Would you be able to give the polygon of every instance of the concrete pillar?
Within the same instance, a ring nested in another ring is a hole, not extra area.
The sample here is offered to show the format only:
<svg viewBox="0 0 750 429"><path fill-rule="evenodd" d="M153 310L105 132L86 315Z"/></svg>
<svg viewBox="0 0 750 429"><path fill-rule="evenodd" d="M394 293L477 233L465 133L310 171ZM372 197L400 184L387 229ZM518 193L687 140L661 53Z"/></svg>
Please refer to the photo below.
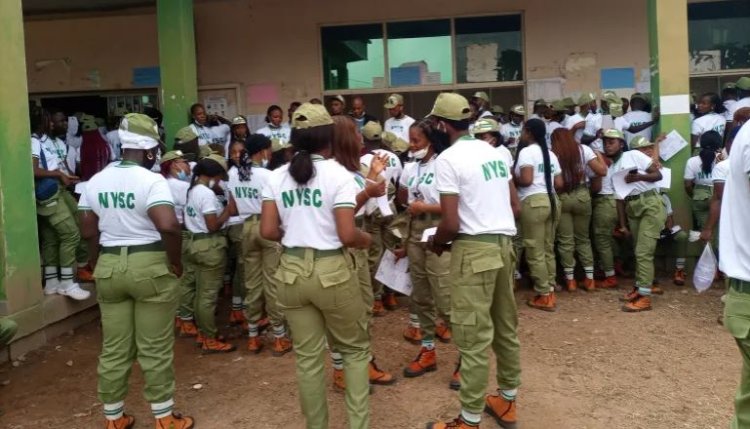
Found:
<svg viewBox="0 0 750 429"><path fill-rule="evenodd" d="M690 93L687 0L648 0L648 20L650 53L651 87L653 103L659 107L661 114L661 119L656 131L660 133L668 133L673 130L679 132L686 141L690 142ZM684 228L692 226L690 210L690 202L683 186L683 177L685 165L693 150L688 147L663 164L672 170L672 183L669 195L675 210L675 222Z"/></svg>
<svg viewBox="0 0 750 429"><path fill-rule="evenodd" d="M0 0L0 44L3 48L3 59L0 63L0 137L0 205L0 315L17 314L33 308L38 308L43 296L41 287L40 260L38 246L33 174L32 168L26 66L25 59L24 32L21 0ZM37 312L31 327L22 324L22 328L38 329L41 324L41 313Z"/></svg>
<svg viewBox="0 0 750 429"><path fill-rule="evenodd" d="M172 147L176 131L188 124L189 107L197 101L197 85L196 56L193 11L193 0L157 0L158 37L161 85L161 109L164 116L164 126L166 134L166 143L168 147Z"/></svg>

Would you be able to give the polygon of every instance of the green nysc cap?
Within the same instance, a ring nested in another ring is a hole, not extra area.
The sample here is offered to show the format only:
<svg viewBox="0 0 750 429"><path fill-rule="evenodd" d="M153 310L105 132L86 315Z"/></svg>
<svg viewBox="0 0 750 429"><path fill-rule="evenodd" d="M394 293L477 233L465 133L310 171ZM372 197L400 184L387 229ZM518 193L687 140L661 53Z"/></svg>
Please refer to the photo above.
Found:
<svg viewBox="0 0 750 429"><path fill-rule="evenodd" d="M568 107L572 107L576 106L576 102L574 101L572 97L564 97L566 98L562 99L563 106Z"/></svg>
<svg viewBox="0 0 750 429"><path fill-rule="evenodd" d="M736 88L737 88L741 90L746 91L750 90L750 77L741 77L735 84Z"/></svg>
<svg viewBox="0 0 750 429"><path fill-rule="evenodd" d="M305 129L328 125L332 125L333 121L330 115L323 105L313 104L308 102L303 104L293 113L292 120L292 128L299 129Z"/></svg>
<svg viewBox="0 0 750 429"><path fill-rule="evenodd" d="M379 123L375 121L370 121L363 126L361 130L362 135L366 140L373 141L380 140L382 139L383 129Z"/></svg>
<svg viewBox="0 0 750 429"><path fill-rule="evenodd" d="M580 106L587 105L596 100L596 96L592 93L584 93L579 97L578 102L578 106Z"/></svg>
<svg viewBox="0 0 750 429"><path fill-rule="evenodd" d="M551 108L555 111L559 112L563 112L568 110L563 100L555 100L551 102Z"/></svg>
<svg viewBox="0 0 750 429"><path fill-rule="evenodd" d="M409 143L400 138L395 134L388 131L384 131L381 136L382 140L393 152L397 154L402 153L408 151Z"/></svg>
<svg viewBox="0 0 750 429"><path fill-rule="evenodd" d="M193 130L190 126L186 126L177 131L175 135L175 143L181 144L189 142L194 140L198 138L198 136Z"/></svg>
<svg viewBox="0 0 750 429"><path fill-rule="evenodd" d="M603 132L602 137L602 138L607 139L619 139L625 141L625 137L623 133L619 130L615 129L608 129Z"/></svg>
<svg viewBox="0 0 750 429"><path fill-rule="evenodd" d="M519 104L511 107L510 111L513 115L514 114L522 116L526 116L526 110L524 106Z"/></svg>
<svg viewBox="0 0 750 429"><path fill-rule="evenodd" d="M636 137L632 139L629 145L630 150L631 149L638 149L652 146L655 144L648 139L642 136L636 136Z"/></svg>
<svg viewBox="0 0 750 429"><path fill-rule="evenodd" d="M275 152L289 148L291 145L287 142L281 139L277 138L272 138L271 141L272 143L271 148L272 152L276 153Z"/></svg>
<svg viewBox="0 0 750 429"><path fill-rule="evenodd" d="M455 93L440 93L436 99L433 109L428 116L434 116L450 120L459 121L464 120L469 118L471 114L471 110L467 99L459 94Z"/></svg>
<svg viewBox="0 0 750 429"><path fill-rule="evenodd" d="M156 122L151 118L146 115L138 113L131 113L124 116L120 124L118 131L118 136L120 140L122 149L149 150L159 145L160 139Z"/></svg>
<svg viewBox="0 0 750 429"><path fill-rule="evenodd" d="M185 155L184 154L181 150L175 150L165 153L161 158L160 163L163 163L171 161L178 159L183 159Z"/></svg>
<svg viewBox="0 0 750 429"><path fill-rule="evenodd" d="M475 123L472 129L472 134L475 135L487 133L492 132L499 132L499 126L498 122L493 119L489 118L482 118Z"/></svg>

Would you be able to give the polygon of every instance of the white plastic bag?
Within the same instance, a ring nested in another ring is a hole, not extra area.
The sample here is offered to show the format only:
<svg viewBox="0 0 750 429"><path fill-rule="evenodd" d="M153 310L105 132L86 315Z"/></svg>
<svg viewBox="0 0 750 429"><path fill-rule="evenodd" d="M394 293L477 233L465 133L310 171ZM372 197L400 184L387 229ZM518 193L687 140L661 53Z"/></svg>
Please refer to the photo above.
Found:
<svg viewBox="0 0 750 429"><path fill-rule="evenodd" d="M714 280L718 266L717 265L717 260L712 249L710 244L707 244L695 268L693 279L693 283L696 290L701 293L710 288Z"/></svg>

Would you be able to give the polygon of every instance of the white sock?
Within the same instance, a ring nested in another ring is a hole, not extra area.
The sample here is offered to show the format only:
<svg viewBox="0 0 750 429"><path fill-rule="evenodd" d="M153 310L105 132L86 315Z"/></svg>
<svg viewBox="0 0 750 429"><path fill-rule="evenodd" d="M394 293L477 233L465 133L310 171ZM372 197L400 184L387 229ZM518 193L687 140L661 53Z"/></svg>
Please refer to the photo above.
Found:
<svg viewBox="0 0 750 429"><path fill-rule="evenodd" d="M167 401L159 403L152 403L151 406L152 412L155 418L158 419L166 417L172 414L172 412L174 405L174 400L172 399L167 400Z"/></svg>
<svg viewBox="0 0 750 429"><path fill-rule="evenodd" d="M66 284L71 284L73 281L73 269L70 267L61 267L60 270L60 277L61 283Z"/></svg>
<svg viewBox="0 0 750 429"><path fill-rule="evenodd" d="M56 266L45 266L44 269L44 276L45 280L49 281L50 280L57 280L58 278L58 270Z"/></svg>
<svg viewBox="0 0 750 429"><path fill-rule="evenodd" d="M418 315L411 313L409 315L409 324L411 327L419 329L420 327L420 323Z"/></svg>
<svg viewBox="0 0 750 429"><path fill-rule="evenodd" d="M242 301L243 301L241 296L233 296L232 299L232 310L242 310Z"/></svg>
<svg viewBox="0 0 750 429"><path fill-rule="evenodd" d="M519 280L522 279L522 275L519 270L515 270L514 277L515 280Z"/></svg>
<svg viewBox="0 0 750 429"><path fill-rule="evenodd" d="M113 420L111 421L117 420L123 416L124 406L124 401L118 401L120 402L109 404L103 404L104 413L106 420Z"/></svg>
<svg viewBox="0 0 750 429"><path fill-rule="evenodd" d="M684 270L686 262L686 258L676 258L676 269L679 270Z"/></svg>
<svg viewBox="0 0 750 429"><path fill-rule="evenodd" d="M605 277L612 277L616 274L614 270L606 270L605 273Z"/></svg>
<svg viewBox="0 0 750 429"><path fill-rule="evenodd" d="M463 409L461 411L461 418L466 422L473 425L478 425L481 421L481 414L473 413L467 411Z"/></svg>
<svg viewBox="0 0 750 429"><path fill-rule="evenodd" d="M331 352L330 354L333 368L337 370L343 370L344 366L343 358L341 354L337 352Z"/></svg>
<svg viewBox="0 0 750 429"><path fill-rule="evenodd" d="M275 338L282 338L282 337L286 336L286 332L285 327L283 324L277 326L273 326L273 334Z"/></svg>
<svg viewBox="0 0 750 429"><path fill-rule="evenodd" d="M502 398L508 401L514 401L517 395L518 389L499 389L499 392Z"/></svg>
<svg viewBox="0 0 750 429"><path fill-rule="evenodd" d="M593 266L591 267L584 267L585 275L587 279L593 279L594 277L594 268Z"/></svg>
<svg viewBox="0 0 750 429"><path fill-rule="evenodd" d="M564 268L564 271L566 280L571 281L569 280L574 280L574 268Z"/></svg>

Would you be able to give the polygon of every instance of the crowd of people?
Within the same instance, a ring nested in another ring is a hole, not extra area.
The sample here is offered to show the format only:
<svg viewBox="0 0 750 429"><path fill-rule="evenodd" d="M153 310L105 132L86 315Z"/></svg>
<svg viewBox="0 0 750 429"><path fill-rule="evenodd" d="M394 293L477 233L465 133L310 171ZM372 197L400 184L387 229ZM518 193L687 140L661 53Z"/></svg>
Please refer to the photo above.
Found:
<svg viewBox="0 0 750 429"><path fill-rule="evenodd" d="M617 288L632 264L635 280L622 297L622 311L636 313L653 309L653 295L663 293L653 266L659 247L675 260L672 283L685 285L688 230L700 231L702 241L716 243L731 146L750 116L750 78L742 78L718 94L708 93L695 100L690 143L694 153L685 168L684 188L691 201L692 224L675 228L670 199L659 185L663 178L658 137L651 132L660 117L649 95L637 93L626 99L612 92L553 101L535 100L532 112L516 104L504 114L483 91L468 99L456 93L441 93L423 120L407 116L403 96L393 93L384 102L390 117L383 123L367 112L363 98L336 96L326 106L319 100L291 104L286 112L279 106L268 107L265 128L250 130L243 115L230 120L208 113L200 103L191 106L188 123L173 136L164 136L156 108L143 113L114 112L107 130L93 116L36 108L31 111L32 152L45 292L84 301L91 294L77 283L95 280L104 333L98 385L108 429L132 428L135 419L123 412L130 368L136 358L141 367L157 428L189 429L195 420L173 412L174 375L172 361L175 334L193 340L203 353L233 353L237 348L217 327L217 302L223 287L231 289L229 321L247 332L246 352L257 354L268 348L274 357L295 351L301 407L309 428L328 428L324 371L326 350L333 367L333 385L344 392L350 428L369 427L369 386L394 384L396 376L378 366L369 344L373 319L400 307L399 295L374 277L383 257L407 258L412 288L408 301L410 317L402 337L419 347L414 360L401 370L405 378L419 377L438 368L435 341L454 343L461 356L447 385L460 393L461 413L454 421L428 423L431 429L478 427L484 411L505 428L517 427L516 398L521 379L515 290L526 281L534 288L526 304L537 310L556 311L559 293ZM486 397L491 346L497 361L497 393ZM618 197L613 178L622 173L631 193ZM729 277L746 286L750 279L727 271Z"/></svg>

